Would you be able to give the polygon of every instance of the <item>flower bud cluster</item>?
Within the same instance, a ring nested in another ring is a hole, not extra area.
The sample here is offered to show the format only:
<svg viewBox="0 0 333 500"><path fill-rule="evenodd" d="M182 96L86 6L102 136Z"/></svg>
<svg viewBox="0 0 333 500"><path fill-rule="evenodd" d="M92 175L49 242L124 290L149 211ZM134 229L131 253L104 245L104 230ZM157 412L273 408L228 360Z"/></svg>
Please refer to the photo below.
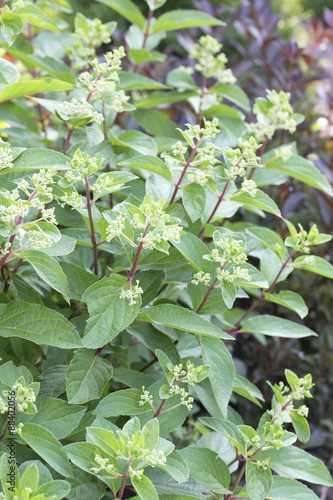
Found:
<svg viewBox="0 0 333 500"><path fill-rule="evenodd" d="M194 275L191 281L192 284L197 285L200 283L202 283L208 286L210 282L211 278L211 277L210 273L205 273L202 271L199 272L195 274Z"/></svg>
<svg viewBox="0 0 333 500"><path fill-rule="evenodd" d="M140 398L139 405L139 406L143 406L146 404L147 404L153 409L154 409L153 402L153 397L148 390L145 389L145 386L142 386L142 389L143 393Z"/></svg>
<svg viewBox="0 0 333 500"><path fill-rule="evenodd" d="M154 448L149 454L145 456L145 459L151 467L161 466L165 466L166 464L166 458L163 452L164 451L156 451Z"/></svg>
<svg viewBox="0 0 333 500"><path fill-rule="evenodd" d="M98 124L98 125L102 124L104 119L102 114L94 110L93 106L83 97L80 102L74 98L69 101L65 101L59 105L59 112L63 115L69 118L68 119L76 117L79 118L87 118L87 122L94 122Z"/></svg>
<svg viewBox="0 0 333 500"><path fill-rule="evenodd" d="M249 274L247 269L243 269L238 266L234 268L233 268L231 274L228 270L222 269L216 269L216 272L218 281L233 283L236 279L240 279L243 281L251 281L251 277Z"/></svg>
<svg viewBox="0 0 333 500"><path fill-rule="evenodd" d="M109 225L106 230L106 241L109 242L113 239L122 235L122 232L125 226L126 214L122 213L119 213L119 214Z"/></svg>
<svg viewBox="0 0 333 500"><path fill-rule="evenodd" d="M106 62L100 62L97 58L92 60L90 63L94 70L94 74L86 71L80 74L78 78L81 87L84 88L92 101L99 101L106 99L108 108L116 112L121 112L125 109L123 105L130 99L123 90L116 90L116 84L119 80L118 72L121 70L121 59L126 55L123 47L121 47L105 54L104 57Z"/></svg>
<svg viewBox="0 0 333 500"><path fill-rule="evenodd" d="M189 397L189 393L183 388L179 387L179 385L173 385L169 390L170 394L173 395L179 395L181 400L179 404L186 406L188 410L191 410L193 406L191 403L193 403L194 399L193 397Z"/></svg>
<svg viewBox="0 0 333 500"><path fill-rule="evenodd" d="M244 178L246 174L246 168L250 167L252 168L257 167L261 167L260 160L261 160L260 156L256 156L256 152L261 145L258 143L254 137L250 137L248 141L239 140L240 148L233 149L231 148L225 148L223 151L226 164L225 174L228 179L235 179L239 176Z"/></svg>
<svg viewBox="0 0 333 500"><path fill-rule="evenodd" d="M256 137L258 141L262 141L264 138L271 139L276 131L280 129L289 131L291 133L295 132L297 124L295 120L292 116L293 110L289 102L290 98L290 94L282 91L278 92L275 90L266 90L266 99L257 99L253 109L253 111L257 118L257 123L247 124L247 129L248 133L252 134Z"/></svg>
<svg viewBox="0 0 333 500"><path fill-rule="evenodd" d="M244 180L241 185L241 191L247 193L252 197L256 197L255 196L257 192L257 185L255 181L248 179L244 179Z"/></svg>
<svg viewBox="0 0 333 500"><path fill-rule="evenodd" d="M123 290L120 295L120 298L125 298L130 300L129 305L131 306L136 304L137 303L136 299L142 294L143 294L143 289L139 286L139 282L137 279L136 284L132 289L132 285L128 290Z"/></svg>
<svg viewBox="0 0 333 500"><path fill-rule="evenodd" d="M247 261L247 257L244 252L244 248L239 241L233 239L229 233L228 238L222 238L215 243L216 247L224 252L224 256L222 261L220 257L219 261L222 263L225 262L226 258L230 261L236 264L242 264Z"/></svg>
<svg viewBox="0 0 333 500"><path fill-rule="evenodd" d="M114 465L109 463L109 458L103 458L99 455L95 455L94 461L97 463L99 467L92 467L90 470L96 474L97 474L101 471L103 471L107 473L112 475L115 471L115 467Z"/></svg>
<svg viewBox="0 0 333 500"><path fill-rule="evenodd" d="M93 157L87 154L83 155L81 151L77 149L74 154L71 161L68 164L69 168L64 175L64 179L68 185L72 185L79 181L84 181L86 176L88 177L96 172L100 167L103 161L103 157L99 154Z"/></svg>
<svg viewBox="0 0 333 500"><path fill-rule="evenodd" d="M91 19L84 19L87 23L88 30L88 34L80 27L75 27L74 36L75 41L74 42L72 50L82 59L86 60L91 58L95 56L95 50L103 44L107 44L111 42L111 37L107 25L103 25L99 18ZM82 66L82 62L80 65Z"/></svg>
<svg viewBox="0 0 333 500"><path fill-rule="evenodd" d="M10 154L12 150L10 147L8 147L6 143L0 137L0 170L7 168L11 168L14 166L13 163L13 158L11 154Z"/></svg>
<svg viewBox="0 0 333 500"><path fill-rule="evenodd" d="M190 52L189 57L198 61L195 65L195 69L206 77L215 77L220 83L235 83L236 79L230 69L226 69L226 65L228 60L225 54L221 52L222 46L216 39L209 35L200 37L199 41Z"/></svg>
<svg viewBox="0 0 333 500"><path fill-rule="evenodd" d="M193 182L202 186L203 186L208 183L209 179L214 179L214 170L212 166L208 165L206 168L202 169L203 170L199 169L195 170L193 173L189 173L188 172L187 177L190 182Z"/></svg>
<svg viewBox="0 0 333 500"><path fill-rule="evenodd" d="M264 460L262 461L258 461L260 460L255 461L254 464L257 470L264 471L265 471L269 469L269 464L270 458Z"/></svg>

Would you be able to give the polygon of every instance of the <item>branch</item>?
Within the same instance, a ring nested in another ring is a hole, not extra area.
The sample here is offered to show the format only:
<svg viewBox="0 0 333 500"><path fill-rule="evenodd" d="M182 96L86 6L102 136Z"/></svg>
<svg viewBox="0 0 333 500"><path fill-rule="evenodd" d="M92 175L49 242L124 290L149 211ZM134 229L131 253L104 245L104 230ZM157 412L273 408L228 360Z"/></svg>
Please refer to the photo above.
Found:
<svg viewBox="0 0 333 500"><path fill-rule="evenodd" d="M203 138L201 138L195 145L193 148L191 153L184 167L180 177L176 185L170 201L169 204L170 205L174 202L179 188L187 170L194 158L197 150L203 140Z"/></svg>
<svg viewBox="0 0 333 500"><path fill-rule="evenodd" d="M87 208L89 219L89 224L90 228L89 232L93 248L94 262L94 272L97 277L98 275L98 255L96 238L95 234L93 218L92 213L92 204L90 198L90 187L87 176L85 176L86 192Z"/></svg>

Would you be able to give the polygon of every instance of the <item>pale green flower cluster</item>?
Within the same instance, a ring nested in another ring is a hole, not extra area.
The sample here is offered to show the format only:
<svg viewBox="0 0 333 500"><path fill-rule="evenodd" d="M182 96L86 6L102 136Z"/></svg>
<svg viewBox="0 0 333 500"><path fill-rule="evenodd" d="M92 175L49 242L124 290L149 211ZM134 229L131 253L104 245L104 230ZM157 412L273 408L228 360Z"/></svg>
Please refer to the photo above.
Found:
<svg viewBox="0 0 333 500"><path fill-rule="evenodd" d="M241 185L241 191L247 193L252 197L256 197L255 196L257 192L257 185L255 181L248 179L244 179L244 180Z"/></svg>
<svg viewBox="0 0 333 500"><path fill-rule="evenodd" d="M208 183L209 179L214 179L214 170L212 166L208 165L209 166L203 169L203 170L199 169L195 170L195 172L187 174L187 177L190 182L193 182L202 186L203 186Z"/></svg>
<svg viewBox="0 0 333 500"><path fill-rule="evenodd" d="M110 109L116 112L122 112L124 109L124 104L130 99L123 90L116 90L116 85L119 80L119 71L121 71L121 59L126 56L123 46L105 54L104 57L106 62L101 62L97 59L92 60L90 63L94 70L94 73L84 72L79 75L78 80L82 88L84 88L92 101L101 101L106 99L106 106Z"/></svg>
<svg viewBox="0 0 333 500"><path fill-rule="evenodd" d="M11 391L3 391L3 395L7 398L9 397L9 392L15 392L15 411L20 412L24 412L28 409L35 409L34 403L36 399L36 395L34 391L31 387L27 387L18 381L12 386ZM4 401L0 396L0 413L3 414L9 411L8 405ZM20 429L23 427L21 425Z"/></svg>
<svg viewBox="0 0 333 500"><path fill-rule="evenodd" d="M233 269L231 274L228 270L220 269L216 269L216 272L218 281L233 283L236 279L240 279L243 281L251 281L251 277L248 272L248 270L238 266L234 268Z"/></svg>
<svg viewBox="0 0 333 500"><path fill-rule="evenodd" d="M95 455L94 460L98 465L98 467L92 467L90 470L96 474L97 474L101 471L111 474L114 472L115 467L113 464L109 464L109 458L103 458L99 455Z"/></svg>
<svg viewBox="0 0 333 500"><path fill-rule="evenodd" d="M275 90L266 90L266 99L261 98L256 100L253 111L257 118L257 123L247 124L247 129L248 133L253 134L259 142L266 138L271 140L276 130L280 129L289 131L291 133L295 132L297 124L293 116L293 110L289 102L290 98L290 94L282 91L278 92Z"/></svg>
<svg viewBox="0 0 333 500"><path fill-rule="evenodd" d="M0 170L7 168L11 168L14 166L13 163L13 158L11 154L12 149L5 144L1 137L0 139Z"/></svg>
<svg viewBox="0 0 333 500"><path fill-rule="evenodd" d="M225 174L228 179L235 179L239 176L244 178L246 174L246 168L250 167L252 168L257 167L261 167L260 161L260 157L256 155L256 151L258 150L261 145L258 143L254 137L250 137L250 139L245 141L240 139L239 141L240 147L235 149L230 148L226 148L223 150L226 166L225 170Z"/></svg>
<svg viewBox="0 0 333 500"><path fill-rule="evenodd" d="M59 104L59 110L61 114L66 116L69 119L74 117L81 118L89 118L89 122L94 122L98 124L98 125L102 124L104 119L102 114L94 110L93 106L83 97L80 102L74 98L69 101L65 101Z"/></svg>
<svg viewBox="0 0 333 500"><path fill-rule="evenodd" d="M95 56L95 50L103 44L107 44L111 42L111 37L107 25L103 25L100 19L96 18L91 20L86 18L85 20L87 24L88 33L80 27L75 27L74 36L75 41L73 45L74 52L81 58L85 60L89 59Z"/></svg>
<svg viewBox="0 0 333 500"><path fill-rule="evenodd" d="M72 209L79 209L83 208L82 197L79 193L75 192L71 192L73 193L66 193L62 196L59 198L59 202L62 207L66 205L68 205L72 207Z"/></svg>
<svg viewBox="0 0 333 500"><path fill-rule="evenodd" d="M191 282L192 284L197 285L200 283L202 283L208 286L211 279L211 277L210 273L205 273L202 271L199 272L194 274L192 279Z"/></svg>
<svg viewBox="0 0 333 500"><path fill-rule="evenodd" d="M119 214L109 225L106 230L106 241L109 242L113 239L122 235L122 232L125 226L126 214L122 213L119 213Z"/></svg>
<svg viewBox="0 0 333 500"><path fill-rule="evenodd" d="M183 388L182 388L177 385L175 385L169 389L170 394L173 395L179 395L180 397L180 405L184 405L189 410L191 410L193 406L191 403L193 403L194 399L193 397L189 397L189 393Z"/></svg>
<svg viewBox="0 0 333 500"><path fill-rule="evenodd" d="M218 261L222 263L226 262L226 257L230 261L236 264L241 264L247 261L247 257L244 251L244 247L238 241L233 239L231 235L228 235L228 238L222 238L215 243L216 247L221 249L224 253L223 259L219 258Z"/></svg>
<svg viewBox="0 0 333 500"><path fill-rule="evenodd" d="M40 217L33 222L47 221L53 224L57 224L54 214L54 208L45 208L46 204L52 201L52 186L57 170L55 167L48 169L43 169L29 177L30 184L25 178L17 182L17 187L11 191L5 190L2 193L2 203L0 206L0 215L2 222L6 224L9 228L15 226L20 218L24 219L29 213L30 209L37 209L40 213ZM30 248L35 249L48 247L53 244L51 239L37 224L33 229L30 224L29 229L25 227L26 223L22 222L17 228L17 237L21 244L24 240L24 248ZM10 245L5 243L3 253L10 249ZM20 190L24 193L25 199L21 198Z"/></svg>
<svg viewBox="0 0 333 500"><path fill-rule="evenodd" d="M137 280L135 285L133 288L130 284L130 288L126 290L123 290L120 295L120 298L125 298L130 300L129 305L131 306L136 304L137 303L136 299L141 295L143 294L143 290L139 285L139 281Z"/></svg>
<svg viewBox="0 0 333 500"><path fill-rule="evenodd" d="M290 145L282 145L278 150L278 155L284 160L282 161L287 161L292 155L292 146Z"/></svg>
<svg viewBox="0 0 333 500"><path fill-rule="evenodd" d="M197 60L195 67L196 70L206 77L215 77L220 83L235 83L236 79L231 70L226 68L228 60L225 54L221 52L223 45L218 42L215 38L210 35L206 35L201 37L190 52L189 57Z"/></svg>
<svg viewBox="0 0 333 500"><path fill-rule="evenodd" d="M64 178L69 185L73 184L88 177L96 172L100 167L103 161L103 157L99 154L93 157L87 154L83 155L81 151L77 149L74 154L69 164L70 169L65 173Z"/></svg>
<svg viewBox="0 0 333 500"><path fill-rule="evenodd" d="M145 386L142 386L142 389L143 393L140 398L139 405L139 406L143 406L146 404L148 404L153 410L154 408L153 403L153 397L148 390L145 389Z"/></svg>

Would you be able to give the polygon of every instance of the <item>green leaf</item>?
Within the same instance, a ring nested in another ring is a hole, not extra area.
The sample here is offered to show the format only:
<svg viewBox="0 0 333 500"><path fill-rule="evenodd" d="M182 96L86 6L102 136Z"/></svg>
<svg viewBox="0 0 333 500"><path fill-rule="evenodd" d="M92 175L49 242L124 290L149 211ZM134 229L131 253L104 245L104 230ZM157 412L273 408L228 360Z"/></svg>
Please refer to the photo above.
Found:
<svg viewBox="0 0 333 500"><path fill-rule="evenodd" d="M168 326L196 334L206 336L204 335L210 336L232 340L234 338L227 334L217 327L194 312L176 305L167 304L163 304L142 309L138 315L136 320L145 321L150 321L157 324Z"/></svg>
<svg viewBox="0 0 333 500"><path fill-rule="evenodd" d="M186 233L181 236L179 243L173 242L173 245L191 265L197 272L201 271L208 272L212 272L212 265L210 261L203 259L204 255L208 255L210 252L207 246L197 237L191 233Z"/></svg>
<svg viewBox="0 0 333 500"><path fill-rule="evenodd" d="M53 288L61 293L69 303L70 294L70 290L68 281L58 262L52 257L44 253L37 250L27 250L20 253L20 257L31 264L35 271L40 277L44 281Z"/></svg>
<svg viewBox="0 0 333 500"><path fill-rule="evenodd" d="M333 279L333 267L331 263L324 259L320 257L315 256L300 256L295 259L292 264L294 268L302 269ZM310 257L310 261L309 258Z"/></svg>
<svg viewBox="0 0 333 500"><path fill-rule="evenodd" d="M112 366L109 361L100 357L96 357L94 352L86 349L82 349L75 352L67 371L66 378L66 390L69 404L81 404L91 400L100 398L103 390L106 384L112 377Z"/></svg>
<svg viewBox="0 0 333 500"><path fill-rule="evenodd" d="M45 495L45 498L52 498L52 500L60 500L64 498L71 490L71 486L69 482L61 480L56 480L44 484L37 489L35 493L37 499L37 495Z"/></svg>
<svg viewBox="0 0 333 500"><path fill-rule="evenodd" d="M307 327L286 319L281 318L268 315L261 315L244 319L241 324L242 332L259 333L270 336L274 336L288 338L302 338L310 336L318 336L315 332Z"/></svg>
<svg viewBox="0 0 333 500"><path fill-rule="evenodd" d="M163 111L157 110L151 110L139 109L141 110L136 110L131 113L132 116L143 129L154 136L168 137L172 138L179 139L179 132L175 129L177 129L177 124L168 117Z"/></svg>
<svg viewBox="0 0 333 500"><path fill-rule="evenodd" d="M15 462L12 465L13 469L10 472L14 472L13 483L15 484L11 484L8 480L9 464L10 457L8 453L4 452L1 458L0 465L0 474L2 489L5 494L5 498L8 500L12 500L12 490L9 490L9 488L14 487L18 489L19 487L19 474L17 466ZM10 452L10 449L7 450Z"/></svg>
<svg viewBox="0 0 333 500"><path fill-rule="evenodd" d="M145 448L152 450L158 445L159 437L159 423L157 418L153 418L153 419L147 422L142 429L142 431L145 441Z"/></svg>
<svg viewBox="0 0 333 500"><path fill-rule="evenodd" d="M262 407L258 400L264 401L263 395L259 389L252 383L244 377L239 374L235 374L234 384L233 388L233 392L234 392L242 396L256 404L257 406Z"/></svg>
<svg viewBox="0 0 333 500"><path fill-rule="evenodd" d="M45 30L50 30L59 33L58 29L52 21L45 13L44 11L34 5L28 5L24 7L17 10L16 12L20 17L23 22L29 23L38 28Z"/></svg>
<svg viewBox="0 0 333 500"><path fill-rule="evenodd" d="M245 455L244 440L241 434L236 425L231 422L221 419L223 418L209 417L203 417L199 418L200 422L201 422L208 427L217 432L228 438L231 443L235 446L242 455Z"/></svg>
<svg viewBox="0 0 333 500"><path fill-rule="evenodd" d="M287 290L285 291L281 291L278 293L272 293L264 292L265 300L281 305L295 312L303 319L308 313L308 309L302 297L298 294L291 291Z"/></svg>
<svg viewBox="0 0 333 500"><path fill-rule="evenodd" d="M100 401L93 413L103 417L112 417L122 415L138 415L152 410L151 409L148 404L139 405L140 400L143 393L142 390L134 389L128 389L124 390L119 390L110 394Z"/></svg>
<svg viewBox="0 0 333 500"><path fill-rule="evenodd" d="M72 476L71 466L65 453L60 443L49 430L37 424L29 423L25 423L22 429L20 437L57 472L62 475L68 477Z"/></svg>
<svg viewBox="0 0 333 500"><path fill-rule="evenodd" d="M278 233L268 228L262 227L256 226L258 227L251 227L246 229L246 233L250 234L264 245L272 250L282 259L285 253L285 248L284 243L282 239Z"/></svg>
<svg viewBox="0 0 333 500"><path fill-rule="evenodd" d="M226 305L228 309L231 309L236 299L237 294L237 290L235 284L233 283L228 282L224 282L221 286L221 292L223 300Z"/></svg>
<svg viewBox="0 0 333 500"><path fill-rule="evenodd" d="M246 206L255 207L273 214L279 217L282 217L279 209L275 202L265 193L258 189L255 196L253 197L249 194L244 192L240 192L230 197L229 200L239 202Z"/></svg>
<svg viewBox="0 0 333 500"><path fill-rule="evenodd" d="M10 84L18 81L20 75L15 65L3 58L0 61L0 72L3 76L7 82L7 84Z"/></svg>
<svg viewBox="0 0 333 500"><path fill-rule="evenodd" d="M78 265L66 262L61 262L60 264L67 278L69 283L70 293L71 299L77 300L81 300L82 296L89 287L98 281L98 277Z"/></svg>
<svg viewBox="0 0 333 500"><path fill-rule="evenodd" d="M179 452L186 462L189 468L191 477L201 485L208 488L217 493L222 494L226 494L230 493L229 489L230 479L230 473L228 467L218 455L217 453L207 448L193 446L183 449Z"/></svg>
<svg viewBox="0 0 333 500"><path fill-rule="evenodd" d="M139 65L145 62L151 61L158 62L162 62L167 58L166 54L160 53L162 52L154 51L150 52L149 50L145 49L139 49L133 48L128 52L128 56L132 58L137 65Z"/></svg>
<svg viewBox="0 0 333 500"><path fill-rule="evenodd" d="M301 442L306 443L309 441L310 437L310 428L308 422L306 418L300 415L295 411L290 411L289 413L291 420L293 426L298 438Z"/></svg>
<svg viewBox="0 0 333 500"><path fill-rule="evenodd" d="M270 458L269 464L271 469L275 471L278 475L289 478L298 479L312 483L332 487L333 483L330 473L325 464L319 459L301 448L294 446L290 446L276 450L268 450L257 455L259 460Z"/></svg>
<svg viewBox="0 0 333 500"><path fill-rule="evenodd" d="M246 111L250 111L250 102L248 97L244 91L239 87L234 85L221 83L213 87L212 92L217 93Z"/></svg>
<svg viewBox="0 0 333 500"><path fill-rule="evenodd" d="M143 475L140 479L135 477L131 477L131 480L132 484L141 500L159 500L159 497L155 488L153 484L150 480L150 479Z"/></svg>
<svg viewBox="0 0 333 500"><path fill-rule="evenodd" d="M326 193L331 196L333 196L333 191L328 180L313 163L308 160L297 155L292 155L289 159L285 161L279 156L267 160L265 166L270 169L277 170L297 179Z"/></svg>
<svg viewBox="0 0 333 500"><path fill-rule="evenodd" d="M11 171L19 172L29 170L48 169L54 167L60 170L63 169L68 169L68 159L66 156L59 152L51 150L39 148L30 148L21 152L18 157L14 161L14 166Z"/></svg>
<svg viewBox="0 0 333 500"><path fill-rule="evenodd" d="M119 77L119 81L117 84L117 88L122 89L126 91L135 90L145 90L162 89L166 89L170 88L170 87L159 82L151 79L142 75L131 72L122 71L118 73Z"/></svg>
<svg viewBox="0 0 333 500"><path fill-rule="evenodd" d="M41 425L45 428L52 432L53 435L59 440L69 435L79 424L85 412L85 407L77 407L68 405L67 402L57 398L46 397L36 399L36 404L38 412L32 416L29 421L32 423Z"/></svg>
<svg viewBox="0 0 333 500"><path fill-rule="evenodd" d="M171 182L172 178L169 170L165 163L160 159L153 156L147 155L139 156L132 157L126 160L124 160L118 163L119 166L125 166L129 167L134 170L141 169L154 173L163 177Z"/></svg>
<svg viewBox="0 0 333 500"><path fill-rule="evenodd" d="M23 23L20 17L17 13L7 12L1 14L0 37L0 43L8 44L9 47L14 43L17 35L22 31L23 27Z"/></svg>
<svg viewBox="0 0 333 500"><path fill-rule="evenodd" d="M127 299L119 297L121 293L127 286L127 281L125 277L118 275L113 275L108 278L104 278L88 288L83 296L82 300L87 303L90 316L87 325L85 335L83 338L83 343L86 347L95 349L103 346L112 340L123 330L133 322L140 308L141 302L141 297L136 298L137 304L130 306Z"/></svg>
<svg viewBox="0 0 333 500"><path fill-rule="evenodd" d="M180 360L178 352L173 342L169 336L153 327L152 325L135 321L135 322L126 329L133 335L149 349L153 351L159 349L165 353L172 361L173 363L178 364Z"/></svg>
<svg viewBox="0 0 333 500"><path fill-rule="evenodd" d="M194 10L174 10L164 14L160 16L150 30L151 33L156 33L162 31L176 30L181 29L193 27L206 26L223 26L225 23L203 12Z"/></svg>
<svg viewBox="0 0 333 500"><path fill-rule="evenodd" d="M235 371L234 364L230 352L221 340L203 336L201 339L202 354L204 362L211 367L209 378L211 382L214 395L217 403L224 417L227 418L227 413L229 401L232 393L234 381Z"/></svg>
<svg viewBox="0 0 333 500"><path fill-rule="evenodd" d="M112 144L122 146L126 148L132 149L143 155L157 155L157 146L153 138L139 131L134 130L121 133L118 137L112 136Z"/></svg>
<svg viewBox="0 0 333 500"><path fill-rule="evenodd" d="M182 191L182 199L184 207L188 214L192 222L194 222L198 219L203 216L204 211L206 203L206 192L204 188L197 184L193 183L184 187Z"/></svg>
<svg viewBox="0 0 333 500"><path fill-rule="evenodd" d="M319 500L318 496L306 486L293 479L284 478L277 476L273 476L273 484L268 496L268 500Z"/></svg>
<svg viewBox="0 0 333 500"><path fill-rule="evenodd" d="M248 494L252 500L265 500L271 489L272 483L272 476L270 468L268 467L264 470L258 467L255 463L251 463L251 460L247 460L246 465L246 489Z"/></svg>
<svg viewBox="0 0 333 500"><path fill-rule="evenodd" d="M46 77L42 78L36 78L29 80L21 80L13 83L4 88L0 94L0 102L10 100L18 97L25 96L38 93L52 91L57 91L70 90L74 88L74 85L68 82L63 81Z"/></svg>
<svg viewBox="0 0 333 500"><path fill-rule="evenodd" d="M186 482L189 476L189 469L187 463L179 452L175 450L167 457L167 461L166 465L160 468L166 472L172 477L179 483L183 483ZM158 419L153 419L156 420Z"/></svg>
<svg viewBox="0 0 333 500"><path fill-rule="evenodd" d="M82 342L74 326L61 314L55 311L39 305L16 300L6 305L0 319L0 335L3 337L19 337L35 343L39 345L43 344L65 349L69 349L82 347Z"/></svg>
<svg viewBox="0 0 333 500"><path fill-rule="evenodd" d="M143 30L146 22L144 17L141 12L135 4L135 3L130 0L96 0L106 5L114 10L121 15L126 19L132 23L137 25Z"/></svg>
<svg viewBox="0 0 333 500"><path fill-rule="evenodd" d="M116 458L117 451L125 452L125 448L122 442L118 439L116 439L114 432L108 429L100 428L92 426L87 428L87 441L91 442L103 450L106 454Z"/></svg>
<svg viewBox="0 0 333 500"><path fill-rule="evenodd" d="M84 442L75 442L64 447L64 449L72 463L92 475L91 467L98 464L95 461L95 456L100 454L101 452L100 448L92 443ZM110 487L112 487L113 477L101 470L97 475L102 481ZM113 465L116 472L118 471L118 463L113 457L109 455L108 459L110 459L108 463Z"/></svg>
<svg viewBox="0 0 333 500"><path fill-rule="evenodd" d="M164 373L166 378L169 385L169 387L174 378L172 364L171 360L168 357L164 352L158 349L155 352L158 359L158 361Z"/></svg>
<svg viewBox="0 0 333 500"><path fill-rule="evenodd" d="M171 91L163 92L155 91L150 94L149 97L138 100L135 104L137 109L144 108L149 108L157 106L161 104L165 104L183 101L188 99L188 98L197 96L197 92L193 91L183 91L185 92Z"/></svg>

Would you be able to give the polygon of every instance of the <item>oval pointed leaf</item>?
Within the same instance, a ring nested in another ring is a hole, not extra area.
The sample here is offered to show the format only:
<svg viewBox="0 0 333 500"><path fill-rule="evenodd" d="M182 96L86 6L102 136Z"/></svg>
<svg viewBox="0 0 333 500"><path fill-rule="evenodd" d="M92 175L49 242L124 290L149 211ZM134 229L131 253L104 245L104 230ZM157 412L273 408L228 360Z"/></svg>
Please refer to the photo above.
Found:
<svg viewBox="0 0 333 500"><path fill-rule="evenodd" d="M243 332L260 333L265 335L289 338L302 338L310 336L318 336L314 331L303 325L285 319L267 315L261 315L245 319L241 324Z"/></svg>
<svg viewBox="0 0 333 500"><path fill-rule="evenodd" d="M225 23L203 12L194 10L174 10L164 14L160 16L156 22L152 27L150 31L151 33L155 33L163 31L182 29L191 27L206 26L204 25L216 26L218 25L223 26Z"/></svg>
<svg viewBox="0 0 333 500"><path fill-rule="evenodd" d="M6 305L1 315L0 322L0 335L3 337L19 337L30 341L40 345L48 345L60 348L67 349L82 347L82 341L77 331L74 327L64 316L57 312L40 305L16 300Z"/></svg>
<svg viewBox="0 0 333 500"><path fill-rule="evenodd" d="M111 379L112 375L112 366L108 360L98 357L96 357L94 352L83 348L82 350L76 351L67 371L66 378L66 390L69 404L81 404L91 400L100 398L103 390L107 381Z"/></svg>
<svg viewBox="0 0 333 500"><path fill-rule="evenodd" d="M108 278L104 278L88 288L83 296L82 300L87 303L90 316L87 325L85 335L83 338L83 343L86 347L93 348L97 348L102 347L112 340L123 330L133 322L140 308L141 302L141 297L136 298L137 303L130 307L128 299L120 298L121 292L127 287L127 281L125 277L118 275L113 275Z"/></svg>

